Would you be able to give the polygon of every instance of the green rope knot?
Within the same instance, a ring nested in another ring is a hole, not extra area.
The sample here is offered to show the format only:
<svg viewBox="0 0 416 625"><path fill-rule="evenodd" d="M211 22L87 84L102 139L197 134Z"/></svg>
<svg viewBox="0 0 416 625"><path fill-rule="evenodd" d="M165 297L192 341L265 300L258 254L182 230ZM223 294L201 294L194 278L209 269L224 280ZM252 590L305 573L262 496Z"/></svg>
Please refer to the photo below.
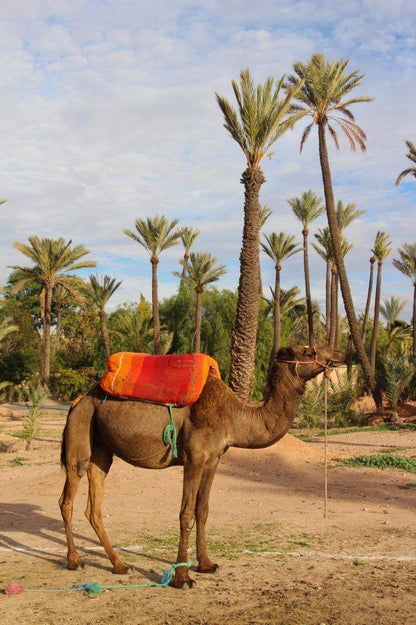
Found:
<svg viewBox="0 0 416 625"><path fill-rule="evenodd" d="M82 583L73 587L72 590L79 590L87 592L89 596L95 595L99 594L101 590L105 588L105 586L101 586L98 582L93 582L95 583Z"/></svg>
<svg viewBox="0 0 416 625"><path fill-rule="evenodd" d="M161 586L166 587L169 585L174 577L175 571L176 568L180 567L185 566L189 568L192 564L192 561L189 561L185 563L179 563L172 565L170 569L169 570L165 569L162 573L160 584Z"/></svg>
<svg viewBox="0 0 416 625"><path fill-rule="evenodd" d="M174 459L178 458L177 447L177 433L175 425L173 419L172 408L172 404L169 404L168 406L170 417L170 422L165 428L163 432L163 440L166 445L170 445L172 448L172 454Z"/></svg>

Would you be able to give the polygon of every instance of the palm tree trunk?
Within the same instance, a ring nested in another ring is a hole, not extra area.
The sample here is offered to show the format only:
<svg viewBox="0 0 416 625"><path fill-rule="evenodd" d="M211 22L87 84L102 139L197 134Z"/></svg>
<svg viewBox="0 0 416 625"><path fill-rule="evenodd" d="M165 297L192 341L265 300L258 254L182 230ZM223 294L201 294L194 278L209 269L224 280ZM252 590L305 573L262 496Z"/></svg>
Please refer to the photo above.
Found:
<svg viewBox="0 0 416 625"><path fill-rule="evenodd" d="M109 336L106 324L106 314L103 308L99 311L100 327L101 333L106 355L107 361L111 354L111 349Z"/></svg>
<svg viewBox="0 0 416 625"><path fill-rule="evenodd" d="M195 321L195 352L199 353L201 344L201 307L202 289L196 288L196 298Z"/></svg>
<svg viewBox="0 0 416 625"><path fill-rule="evenodd" d="M328 221L331 236L335 259L340 281L342 295L353 341L357 355L362 366L364 375L368 386L372 392L377 406L381 408L381 394L377 385L368 359L364 349L355 312L347 275L344 262L341 245L341 238L336 216L334 197L325 136L325 124L319 122L318 126L319 142L319 151L325 198Z"/></svg>
<svg viewBox="0 0 416 625"><path fill-rule="evenodd" d="M243 238L240 256L240 275L235 326L232 331L231 358L229 385L241 399L246 400L251 398L254 375L259 303L259 235L260 225L259 210L259 194L261 186L265 180L263 173L259 167L249 167L243 172L241 181L245 187L244 218Z"/></svg>
<svg viewBox="0 0 416 625"><path fill-rule="evenodd" d="M413 331L413 356L416 356L416 280L414 283L414 287L413 308L412 323Z"/></svg>
<svg viewBox="0 0 416 625"><path fill-rule="evenodd" d="M374 264L376 259L375 256L370 256L370 272L368 290L367 298L364 316L363 322L362 337L363 343L365 344L366 333L367 329L371 299L373 282L374 268Z"/></svg>
<svg viewBox="0 0 416 625"><path fill-rule="evenodd" d="M325 319L326 337L327 342L329 345L330 335L330 330L331 308L331 268L330 263L331 262L327 261L326 266L326 311L325 315L326 315Z"/></svg>
<svg viewBox="0 0 416 625"><path fill-rule="evenodd" d="M378 265L375 297L374 318L370 350L370 358L371 368L373 377L375 373L375 369L377 346L378 330L380 310L381 294L382 261L378 261Z"/></svg>
<svg viewBox="0 0 416 625"><path fill-rule="evenodd" d="M57 306L56 317L56 339L57 343L60 343L62 331L62 309L60 304L58 302Z"/></svg>
<svg viewBox="0 0 416 625"><path fill-rule="evenodd" d="M49 385L50 375L50 364L51 342L51 313L52 293L52 289L48 284L45 289L45 303L43 329L43 345L42 368L42 383L44 388L47 389Z"/></svg>
<svg viewBox="0 0 416 625"><path fill-rule="evenodd" d="M336 320L337 308L336 304L337 294L336 289L337 291L337 271L334 266L331 271L331 300L330 311L331 309L330 321L329 340L328 342L330 347L334 348L335 343L336 329Z"/></svg>
<svg viewBox="0 0 416 625"><path fill-rule="evenodd" d="M308 334L307 341L310 346L313 346L315 341L314 339L313 316L312 304L310 287L309 264L308 241L308 237L309 231L306 227L303 230L303 240L304 262L305 289L307 309L308 325Z"/></svg>
<svg viewBox="0 0 416 625"><path fill-rule="evenodd" d="M335 284L335 310L334 317L335 327L334 348L338 350L339 344L339 304L338 306L339 298L339 277L336 273Z"/></svg>
<svg viewBox="0 0 416 625"><path fill-rule="evenodd" d="M158 258L152 256L151 260L152 268L152 305L153 323L154 353L159 356L162 352L161 348L160 329L159 307L158 304L158 287L157 272Z"/></svg>
<svg viewBox="0 0 416 625"><path fill-rule="evenodd" d="M281 312L280 299L281 295L280 282L280 266L276 266L275 283L275 290L274 313L274 340L272 354L272 358L273 362L280 348L281 340Z"/></svg>

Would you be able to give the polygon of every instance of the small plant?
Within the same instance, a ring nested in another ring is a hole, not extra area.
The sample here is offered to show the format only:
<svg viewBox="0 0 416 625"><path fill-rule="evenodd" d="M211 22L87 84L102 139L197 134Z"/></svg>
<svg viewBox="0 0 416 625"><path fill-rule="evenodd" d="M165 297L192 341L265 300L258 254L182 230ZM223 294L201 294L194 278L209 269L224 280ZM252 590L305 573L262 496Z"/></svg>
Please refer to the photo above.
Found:
<svg viewBox="0 0 416 625"><path fill-rule="evenodd" d="M312 381L307 387L297 414L298 416L298 426L308 428L316 428L321 426L322 424L324 409L324 395L322 385Z"/></svg>
<svg viewBox="0 0 416 625"><path fill-rule="evenodd" d="M361 415L353 408L353 404L356 399L355 381L344 375L337 375L337 381L330 380L330 387L328 395L328 410L330 423L332 427L344 427L354 425L359 425L361 421Z"/></svg>
<svg viewBox="0 0 416 625"><path fill-rule="evenodd" d="M392 408L392 416L398 419L397 406L398 402L406 387L408 387L412 381L415 371L414 363L406 355L400 355L396 357L390 357L386 359L379 374L379 379L382 389Z"/></svg>
<svg viewBox="0 0 416 625"><path fill-rule="evenodd" d="M28 391L28 398L31 405L28 413L23 422L23 431L22 436L26 442L26 450L30 450L31 443L37 432L39 427L38 423L41 412L42 406L47 396L46 392L38 380L30 385Z"/></svg>

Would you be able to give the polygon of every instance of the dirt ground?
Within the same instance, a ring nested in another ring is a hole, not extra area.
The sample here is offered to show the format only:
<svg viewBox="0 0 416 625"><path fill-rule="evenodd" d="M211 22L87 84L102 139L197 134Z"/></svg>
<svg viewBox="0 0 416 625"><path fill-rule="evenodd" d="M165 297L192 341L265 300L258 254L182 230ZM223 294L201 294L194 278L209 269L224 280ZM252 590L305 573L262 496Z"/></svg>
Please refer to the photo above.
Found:
<svg viewBox="0 0 416 625"><path fill-rule="evenodd" d="M404 625L416 624L415 475L395 469L353 468L342 465L337 459L389 450L412 457L416 456L416 434L415 430L342 432L329 437L329 495L327 519L323 518L323 460L322 437L307 444L290 435L271 448L260 450L229 450L220 464L211 495L208 529L212 557L221 567L215 575L191 573L198 584L192 589L178 591L169 587L105 589L93 597L82 591L70 591L77 584L95 582L105 585L158 583L161 572L175 562L182 468L153 471L136 469L116 458L107 480L104 513L106 527L115 545L123 551L123 558L135 566L135 573L127 577L112 575L109 563L83 514L86 502L86 480L81 484L74 515L76 541L86 565L84 570L72 572L65 569L65 537L57 503L65 477L59 465L59 441L66 414L54 412L42 417L41 430L30 451L25 451L23 441L9 435L22 429L19 418L0 417L0 522L0 591L10 583L22 584L26 590L19 596L0 595L0 623L18 622L25 625L90 624L208 625L273 624L290 625Z"/></svg>

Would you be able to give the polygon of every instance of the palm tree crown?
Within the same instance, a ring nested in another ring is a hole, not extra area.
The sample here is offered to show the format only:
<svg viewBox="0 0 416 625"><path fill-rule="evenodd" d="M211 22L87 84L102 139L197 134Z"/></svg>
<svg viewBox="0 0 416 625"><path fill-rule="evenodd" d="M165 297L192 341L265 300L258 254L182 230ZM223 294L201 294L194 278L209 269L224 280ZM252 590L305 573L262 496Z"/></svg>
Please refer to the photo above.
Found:
<svg viewBox="0 0 416 625"><path fill-rule="evenodd" d="M340 232L342 232L354 221L365 213L365 210L357 209L356 203L348 203L345 207L342 200L338 200L337 205L336 212L336 216Z"/></svg>
<svg viewBox="0 0 416 625"><path fill-rule="evenodd" d="M414 285L416 285L416 243L414 244L403 244L403 249L398 249L400 259L393 259L393 263L394 267L398 269L402 273L413 280Z"/></svg>
<svg viewBox="0 0 416 625"><path fill-rule="evenodd" d="M397 178L394 185L398 186L401 182L404 177L410 174L414 177L416 177L416 167L410 167L410 168L403 170ZM416 163L416 144L408 140L406 142L409 151L406 157L414 163Z"/></svg>
<svg viewBox="0 0 416 625"><path fill-rule="evenodd" d="M308 64L297 62L292 66L296 74L288 77L288 84L295 86L302 80L303 84L295 97L302 103L299 107L303 114L311 116L313 120L306 128L302 137L300 149L302 150L305 142L314 124L327 125L328 129L337 149L339 149L338 136L333 124L337 124L348 138L351 148L355 150L357 144L364 152L366 137L364 132L355 122L355 118L349 107L353 104L372 101L372 98L365 96L348 98L349 93L355 88L361 84L363 76L356 71L346 74L344 72L350 60L342 60L334 62L326 62L324 55L319 53L314 53Z"/></svg>
<svg viewBox="0 0 416 625"><path fill-rule="evenodd" d="M307 229L310 223L316 219L325 211L325 207L322 203L322 199L315 194L312 190L305 191L301 197L294 197L287 200L293 211L293 212L302 224L304 229Z"/></svg>
<svg viewBox="0 0 416 625"><path fill-rule="evenodd" d="M99 310L103 310L108 301L122 283L122 281L117 281L106 274L100 278L97 274L89 276L90 284L89 297Z"/></svg>
<svg viewBox="0 0 416 625"><path fill-rule="evenodd" d="M296 243L294 243L296 236L294 235L287 235L281 231L278 235L274 231L269 235L263 235L267 243L261 243L262 248L267 255L275 262L276 268L280 268L281 262L287 259L301 250L301 247Z"/></svg>
<svg viewBox="0 0 416 625"><path fill-rule="evenodd" d="M383 261L388 257L392 250L391 247L392 244L389 235L379 230L376 235L374 246L371 251L374 255L379 263L385 262Z"/></svg>
<svg viewBox="0 0 416 625"><path fill-rule="evenodd" d="M135 224L137 234L125 228L124 233L144 247L151 257L152 260L157 260L161 252L177 244L180 236L180 231L174 229L178 222L177 218L170 222L165 216L156 215L152 218L142 219L136 219Z"/></svg>
<svg viewBox="0 0 416 625"><path fill-rule="evenodd" d="M225 265L220 265L216 266L217 260L214 256L213 258L210 253L193 253L190 254L190 260L188 268L188 276L184 279L188 282L193 284L197 292L201 292L205 286L218 280L222 275L226 273ZM179 275L176 271L174 275Z"/></svg>
<svg viewBox="0 0 416 625"><path fill-rule="evenodd" d="M248 166L255 167L259 165L263 158L272 156L271 147L282 134L289 128L293 126L299 115L294 113L290 102L299 89L298 85L286 90L282 98L279 97L284 86L284 77L277 82L270 76L263 85L259 84L255 87L249 68L240 71L240 84L233 80L232 85L238 106L238 113L225 98L216 93L216 98L225 120L224 126L243 151L247 159Z"/></svg>

